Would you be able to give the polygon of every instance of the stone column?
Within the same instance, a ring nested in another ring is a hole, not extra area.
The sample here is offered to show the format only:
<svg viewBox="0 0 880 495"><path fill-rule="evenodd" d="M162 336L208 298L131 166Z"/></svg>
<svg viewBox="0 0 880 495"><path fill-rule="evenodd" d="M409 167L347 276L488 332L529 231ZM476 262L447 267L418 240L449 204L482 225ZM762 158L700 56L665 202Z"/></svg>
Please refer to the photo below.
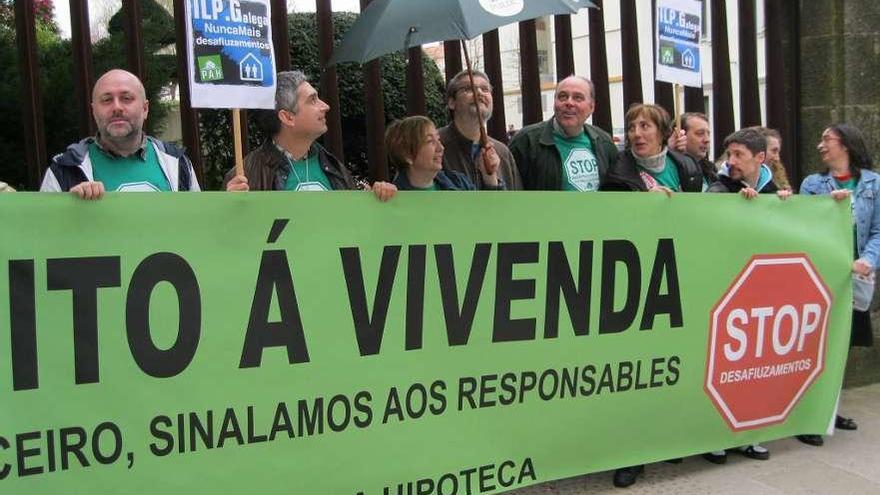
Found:
<svg viewBox="0 0 880 495"><path fill-rule="evenodd" d="M801 159L797 165L804 176L822 169L823 166L815 149L824 128L831 123L845 121L861 129L874 158L876 169L880 169L880 3L875 0L801 0L798 25L800 55L798 59L800 82L799 128L798 153ZM875 294L872 311L875 345L870 348L854 348L850 354L845 381L846 386L857 386L880 381L880 294Z"/></svg>
<svg viewBox="0 0 880 495"><path fill-rule="evenodd" d="M830 123L845 121L861 129L876 162L880 159L880 3L875 0L802 0L800 16L800 143L801 169L804 175L820 170L822 166L815 148L823 129Z"/></svg>

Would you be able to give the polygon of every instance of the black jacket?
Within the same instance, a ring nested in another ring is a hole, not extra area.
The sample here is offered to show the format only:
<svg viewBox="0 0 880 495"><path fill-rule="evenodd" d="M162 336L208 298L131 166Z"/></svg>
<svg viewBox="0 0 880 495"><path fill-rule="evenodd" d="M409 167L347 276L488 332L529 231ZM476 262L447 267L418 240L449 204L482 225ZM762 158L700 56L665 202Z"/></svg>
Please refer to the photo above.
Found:
<svg viewBox="0 0 880 495"><path fill-rule="evenodd" d="M711 193L737 193L746 187L746 184L741 181L732 179L728 176L724 174L719 174L718 180L711 184L707 191ZM757 193L776 193L779 189L774 182L770 179Z"/></svg>
<svg viewBox="0 0 880 495"><path fill-rule="evenodd" d="M554 117L546 121L530 125L517 132L508 146L514 158L525 190L562 190L562 161L554 140ZM592 145L599 169L600 185L604 180L609 167L617 159L618 151L610 135L597 127L585 123L584 130Z"/></svg>
<svg viewBox="0 0 880 495"><path fill-rule="evenodd" d="M268 139L262 145L248 153L244 160L244 171L251 191L258 191L283 190L291 170L289 161L283 152L279 150L272 140ZM311 146L309 154L317 153L319 163L327 178L333 190L353 190L358 189L357 184L345 166L335 157L315 141ZM224 187L235 175L235 170L231 169L227 173L224 180Z"/></svg>
<svg viewBox="0 0 880 495"><path fill-rule="evenodd" d="M715 182L718 178L717 168L713 162L705 158L699 159L696 158L691 155L687 155L694 159L700 168L706 183L711 184Z"/></svg>
<svg viewBox="0 0 880 495"><path fill-rule="evenodd" d="M620 154L617 161L609 170L605 182L599 189L605 191L648 191L639 173L635 159L631 150L627 150ZM703 185L703 176L694 159L687 155L671 150L667 150L667 155L677 167L682 192L701 192Z"/></svg>

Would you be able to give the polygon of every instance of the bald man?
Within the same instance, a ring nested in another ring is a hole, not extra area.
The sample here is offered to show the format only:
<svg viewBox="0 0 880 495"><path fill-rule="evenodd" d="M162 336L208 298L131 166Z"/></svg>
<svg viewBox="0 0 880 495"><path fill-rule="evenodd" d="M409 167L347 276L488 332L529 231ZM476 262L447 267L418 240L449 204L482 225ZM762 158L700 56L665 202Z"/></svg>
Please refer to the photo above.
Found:
<svg viewBox="0 0 880 495"><path fill-rule="evenodd" d="M148 115L149 105L143 84L135 75L123 70L113 69L102 75L95 84L92 94L92 113L97 126L97 134L69 146L64 153L55 156L46 172L40 190L46 192L71 192L84 199L100 199L106 191L133 192L176 191L199 191L199 186L190 161L178 147L146 135L142 127Z"/></svg>
<svg viewBox="0 0 880 495"><path fill-rule="evenodd" d="M554 99L554 116L546 121L527 126L516 133L509 145L526 190L540 190L597 191L604 182L608 168L617 160L618 150L608 133L586 122L593 112L595 105L595 95L593 83L589 79L578 76L570 76L557 83Z"/></svg>

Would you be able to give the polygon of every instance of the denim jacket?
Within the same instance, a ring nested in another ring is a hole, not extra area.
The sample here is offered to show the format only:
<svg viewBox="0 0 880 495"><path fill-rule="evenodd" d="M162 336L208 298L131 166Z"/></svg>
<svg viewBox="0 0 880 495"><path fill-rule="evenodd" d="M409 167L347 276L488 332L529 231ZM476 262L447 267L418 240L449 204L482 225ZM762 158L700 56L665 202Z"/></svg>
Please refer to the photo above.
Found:
<svg viewBox="0 0 880 495"><path fill-rule="evenodd" d="M855 218L857 251L860 258L871 264L874 269L880 268L880 213L880 175L867 169L860 169L860 177L854 195L853 213ZM834 180L829 173L823 174L813 174L805 178L801 185L800 193L812 195L829 194L836 188Z"/></svg>

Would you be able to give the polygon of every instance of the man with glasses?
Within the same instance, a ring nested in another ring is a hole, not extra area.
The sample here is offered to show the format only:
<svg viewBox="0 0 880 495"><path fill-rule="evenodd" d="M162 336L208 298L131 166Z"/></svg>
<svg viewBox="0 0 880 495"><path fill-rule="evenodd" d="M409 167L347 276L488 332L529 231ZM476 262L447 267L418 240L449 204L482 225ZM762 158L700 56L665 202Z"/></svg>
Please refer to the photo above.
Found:
<svg viewBox="0 0 880 495"><path fill-rule="evenodd" d="M603 182L609 166L617 160L618 150L609 134L598 128L586 123L594 109L594 87L589 79L578 76L570 76L557 83L554 100L554 116L547 121L526 126L515 135L509 146L523 181L524 190L541 190L597 191Z"/></svg>
<svg viewBox="0 0 880 495"><path fill-rule="evenodd" d="M244 175L234 175L234 169L227 174L226 191L270 190L311 191L350 190L359 189L353 177L343 164L315 141L327 131L326 115L330 107L320 99L317 92L301 71L286 71L278 73L276 89L275 110L264 114L263 124L271 138L246 156L244 162ZM395 185L385 182L376 182L370 187L379 199L384 201L393 196L396 191Z"/></svg>
<svg viewBox="0 0 880 495"><path fill-rule="evenodd" d="M478 189L498 189L517 190L522 189L522 183L512 155L504 143L488 136L488 143L484 148L480 144L480 126L491 118L493 106L492 87L485 73L478 71L473 71L474 82L477 93L476 98L473 93L467 71L462 71L451 79L446 87L447 106L452 116L452 123L438 130L444 149L444 169L465 174ZM503 183L500 187L487 184L485 178L492 175L496 170Z"/></svg>

